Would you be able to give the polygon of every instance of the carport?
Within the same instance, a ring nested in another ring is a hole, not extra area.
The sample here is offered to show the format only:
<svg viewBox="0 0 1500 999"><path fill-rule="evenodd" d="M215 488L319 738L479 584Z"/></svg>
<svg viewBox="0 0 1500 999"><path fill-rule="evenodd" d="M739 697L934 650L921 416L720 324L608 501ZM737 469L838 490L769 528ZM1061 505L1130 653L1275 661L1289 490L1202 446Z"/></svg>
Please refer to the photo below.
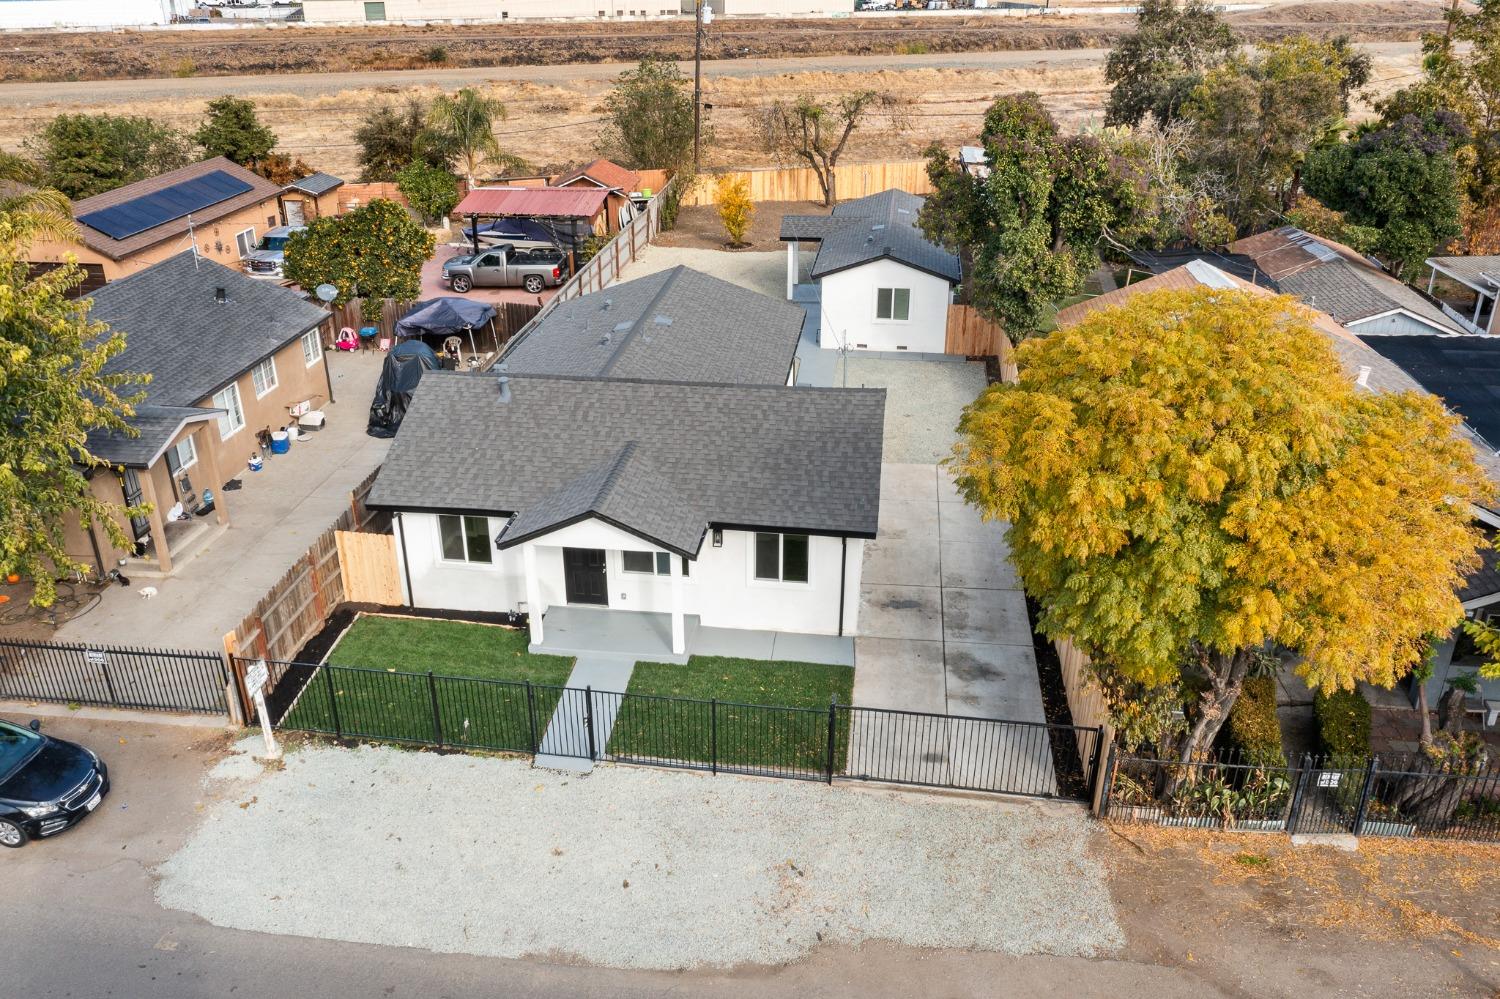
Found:
<svg viewBox="0 0 1500 999"><path fill-rule="evenodd" d="M478 227L480 219L530 219L543 227L561 248L572 254L592 235L607 233L606 205L610 191L599 188L560 188L483 187L470 190L454 211L466 217L474 252L479 254Z"/></svg>

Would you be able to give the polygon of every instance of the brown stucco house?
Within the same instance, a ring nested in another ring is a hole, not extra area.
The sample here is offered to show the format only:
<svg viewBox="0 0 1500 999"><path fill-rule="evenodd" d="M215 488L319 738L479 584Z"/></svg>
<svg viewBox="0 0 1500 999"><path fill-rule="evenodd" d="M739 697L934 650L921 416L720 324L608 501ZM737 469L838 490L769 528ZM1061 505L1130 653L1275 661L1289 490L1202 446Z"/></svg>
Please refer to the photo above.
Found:
<svg viewBox="0 0 1500 999"><path fill-rule="evenodd" d="M290 226L302 225L320 218L339 215L339 190L345 183L341 178L322 172L318 172L288 184L283 191L281 200L282 206L281 218L284 224Z"/></svg>
<svg viewBox="0 0 1500 999"><path fill-rule="evenodd" d="M87 290L141 271L195 246L200 256L236 269L267 229L282 224L282 187L220 156L72 203L79 236L78 242L40 241L29 247L28 259L35 270L57 265L70 253L86 271Z"/></svg>
<svg viewBox="0 0 1500 999"><path fill-rule="evenodd" d="M188 250L108 285L93 294L91 317L126 335L126 349L107 363L106 372L146 372L152 377L131 421L136 436L97 432L89 437L89 451L112 466L92 472L93 493L109 502L129 506L151 503L152 513L120 524L135 544L130 552L115 551L101 527L70 528L68 552L105 571L127 556L133 574L170 574L174 563L201 546L230 521L233 493L226 497L222 485L242 472L262 447L258 434L292 424L303 409L317 410L331 400L332 390L323 349L329 338L330 313L289 288L259 280ZM213 509L209 513L204 490L212 491ZM169 516L180 504L179 519Z"/></svg>

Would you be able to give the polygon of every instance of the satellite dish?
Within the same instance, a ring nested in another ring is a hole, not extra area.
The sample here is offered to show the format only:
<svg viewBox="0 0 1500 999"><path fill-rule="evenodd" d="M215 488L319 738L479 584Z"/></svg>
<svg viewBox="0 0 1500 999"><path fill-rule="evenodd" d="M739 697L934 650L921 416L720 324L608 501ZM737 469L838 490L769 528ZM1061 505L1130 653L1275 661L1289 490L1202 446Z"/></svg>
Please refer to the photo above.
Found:
<svg viewBox="0 0 1500 999"><path fill-rule="evenodd" d="M322 301L326 303L331 302L338 297L338 289L334 285L327 283L319 284L315 289L315 295Z"/></svg>

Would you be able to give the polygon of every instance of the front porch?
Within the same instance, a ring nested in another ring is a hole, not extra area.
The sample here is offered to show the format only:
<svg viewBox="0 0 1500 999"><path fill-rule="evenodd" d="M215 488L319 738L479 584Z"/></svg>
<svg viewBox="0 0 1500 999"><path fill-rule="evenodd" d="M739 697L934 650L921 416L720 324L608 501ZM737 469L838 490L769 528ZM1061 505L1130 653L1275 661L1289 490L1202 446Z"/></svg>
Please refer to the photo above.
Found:
<svg viewBox="0 0 1500 999"><path fill-rule="evenodd" d="M793 661L850 666L854 665L854 643L851 637L805 634L777 631L703 627L697 615L684 615L684 652L672 651L672 614L567 605L549 607L545 613L544 638L528 646L532 653L583 656L603 654L670 663L686 663L691 655L709 655L773 661Z"/></svg>

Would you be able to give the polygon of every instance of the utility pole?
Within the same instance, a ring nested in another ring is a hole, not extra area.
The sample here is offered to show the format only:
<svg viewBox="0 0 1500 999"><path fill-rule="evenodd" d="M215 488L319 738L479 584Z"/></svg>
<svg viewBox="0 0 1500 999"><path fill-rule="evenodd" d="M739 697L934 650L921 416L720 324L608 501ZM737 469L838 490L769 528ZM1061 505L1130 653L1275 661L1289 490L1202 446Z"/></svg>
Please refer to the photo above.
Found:
<svg viewBox="0 0 1500 999"><path fill-rule="evenodd" d="M700 170L701 144L701 112L702 108L701 89L701 69L704 5L707 0L695 0L695 44L694 67L694 173L696 177Z"/></svg>

